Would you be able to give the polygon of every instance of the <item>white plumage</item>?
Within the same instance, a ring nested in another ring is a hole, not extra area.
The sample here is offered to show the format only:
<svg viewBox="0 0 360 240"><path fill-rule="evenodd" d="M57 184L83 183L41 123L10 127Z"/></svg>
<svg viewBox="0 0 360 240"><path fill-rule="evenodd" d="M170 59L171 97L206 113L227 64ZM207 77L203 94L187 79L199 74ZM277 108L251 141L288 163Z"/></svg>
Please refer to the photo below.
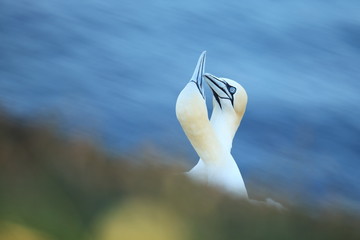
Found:
<svg viewBox="0 0 360 240"><path fill-rule="evenodd" d="M179 95L176 105L176 111L177 117L184 131L198 155L200 159L196 166L187 173L190 177L201 181L242 197L248 198L247 191L239 169L234 159L231 154L231 150L233 138L238 128L246 108L247 100L247 96L245 91L239 84L232 80L218 78L210 74L204 74L205 62L205 52L203 52L199 59L192 78ZM207 111L202 82L203 82L203 76L213 92L213 110L211 120L209 120Z"/></svg>

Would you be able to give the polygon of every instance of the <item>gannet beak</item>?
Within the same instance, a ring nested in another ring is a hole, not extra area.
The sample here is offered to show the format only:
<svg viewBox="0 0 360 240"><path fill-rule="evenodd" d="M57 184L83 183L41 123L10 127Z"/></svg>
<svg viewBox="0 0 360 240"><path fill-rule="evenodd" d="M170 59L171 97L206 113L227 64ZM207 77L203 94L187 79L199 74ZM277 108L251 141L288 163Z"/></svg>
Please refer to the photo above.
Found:
<svg viewBox="0 0 360 240"><path fill-rule="evenodd" d="M225 81L211 74L207 73L205 73L204 76L207 83L211 89L215 98L218 102L221 107L220 99L229 99L233 106L233 98L234 92L232 92L231 86Z"/></svg>
<svg viewBox="0 0 360 240"><path fill-rule="evenodd" d="M192 76L190 82L194 82L199 90L200 93L205 100L204 88L203 83L203 77L205 69L206 53L206 51L203 51L198 60L196 67Z"/></svg>

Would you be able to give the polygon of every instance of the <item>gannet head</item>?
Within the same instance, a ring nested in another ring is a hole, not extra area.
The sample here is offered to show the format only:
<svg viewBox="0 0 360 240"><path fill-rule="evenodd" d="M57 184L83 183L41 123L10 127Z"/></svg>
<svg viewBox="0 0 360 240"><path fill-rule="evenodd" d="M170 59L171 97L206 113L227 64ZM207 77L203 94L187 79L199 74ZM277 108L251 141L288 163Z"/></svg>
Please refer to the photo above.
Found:
<svg viewBox="0 0 360 240"><path fill-rule="evenodd" d="M246 109L247 101L247 94L244 88L240 84L233 80L225 78L220 78L208 73L205 73L204 76L207 83L211 89L213 93L213 106L215 111L220 111L224 114L221 115L226 115L229 120L233 120L237 130L237 128L243 116Z"/></svg>

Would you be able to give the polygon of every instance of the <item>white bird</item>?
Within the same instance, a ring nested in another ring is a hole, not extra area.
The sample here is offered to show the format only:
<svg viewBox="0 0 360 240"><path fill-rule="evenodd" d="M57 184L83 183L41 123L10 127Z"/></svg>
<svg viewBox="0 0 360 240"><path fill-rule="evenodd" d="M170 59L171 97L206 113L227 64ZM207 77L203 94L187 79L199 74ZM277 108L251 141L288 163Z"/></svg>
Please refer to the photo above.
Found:
<svg viewBox="0 0 360 240"><path fill-rule="evenodd" d="M186 135L200 158L198 164L188 172L189 176L241 197L248 198L247 191L239 169L234 159L230 153L233 139L245 111L247 100L247 95L241 85L230 79L221 79L209 74L204 74L206 53L204 51L199 59L193 75L190 81L181 92L178 97L176 105L176 115ZM208 117L203 86L203 74L213 93L213 110L210 122Z"/></svg>
<svg viewBox="0 0 360 240"><path fill-rule="evenodd" d="M204 72L205 66L206 52L202 52L192 77L190 81L181 92L178 97L176 104L176 115L186 135L200 158L196 166L186 173L192 178L217 187L235 195L247 199L251 204L270 206L282 210L286 209L281 204L269 198L265 201L261 201L249 199L243 179L239 169L231 153L232 144L234 136L240 124L246 109L247 101L247 94L244 88L238 83L233 80L225 78L220 78ZM209 120L206 105L203 84L203 76L211 89L213 94L213 109L210 121Z"/></svg>

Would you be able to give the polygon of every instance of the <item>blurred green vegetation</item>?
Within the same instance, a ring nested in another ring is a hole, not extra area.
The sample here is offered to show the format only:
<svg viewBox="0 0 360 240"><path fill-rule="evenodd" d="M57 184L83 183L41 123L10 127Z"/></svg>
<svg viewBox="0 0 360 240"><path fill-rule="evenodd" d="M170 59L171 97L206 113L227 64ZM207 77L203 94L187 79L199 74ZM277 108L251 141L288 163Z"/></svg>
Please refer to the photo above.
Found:
<svg viewBox="0 0 360 240"><path fill-rule="evenodd" d="M157 159L147 159L146 163L134 165L125 156L111 156L85 140L73 140L63 137L53 128L43 124L36 124L10 117L2 111L0 115L0 240L6 240L83 239L90 240L145 239L278 239L360 239L359 219L347 216L338 212L330 211L314 217L299 209L282 212L266 207L254 206L246 202L218 192L213 189L194 184L183 176L180 168L156 164Z"/></svg>

